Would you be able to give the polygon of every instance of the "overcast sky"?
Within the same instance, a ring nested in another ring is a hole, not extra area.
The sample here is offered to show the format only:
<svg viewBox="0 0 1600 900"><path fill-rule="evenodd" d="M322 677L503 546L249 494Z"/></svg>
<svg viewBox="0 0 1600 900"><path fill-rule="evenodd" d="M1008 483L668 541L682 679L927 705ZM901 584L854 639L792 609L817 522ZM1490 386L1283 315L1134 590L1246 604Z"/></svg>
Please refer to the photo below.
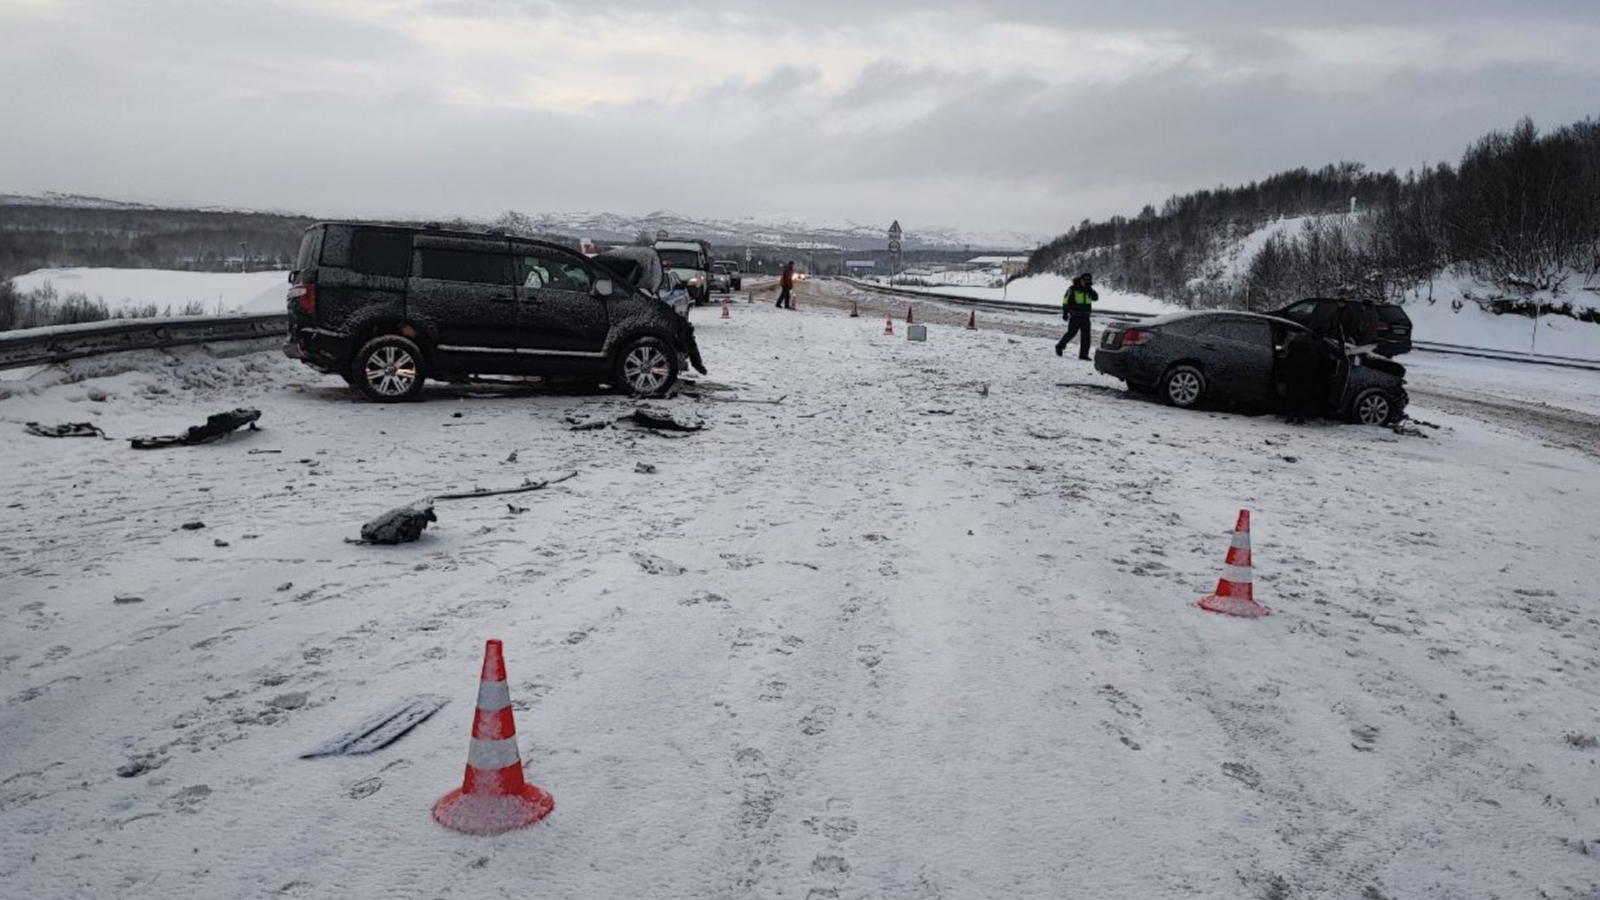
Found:
<svg viewBox="0 0 1600 900"><path fill-rule="evenodd" d="M1600 3L1595 0L1276 0L992 0L948 3L902 0L306 0L0 0L0 192L58 191L186 205L235 205L333 215L491 215L504 210L642 213L664 208L695 216L918 225L1051 235L1084 218L1129 213L1171 194L1349 158L1383 169L1457 158L1471 139L1527 115L1546 128L1600 113Z"/></svg>

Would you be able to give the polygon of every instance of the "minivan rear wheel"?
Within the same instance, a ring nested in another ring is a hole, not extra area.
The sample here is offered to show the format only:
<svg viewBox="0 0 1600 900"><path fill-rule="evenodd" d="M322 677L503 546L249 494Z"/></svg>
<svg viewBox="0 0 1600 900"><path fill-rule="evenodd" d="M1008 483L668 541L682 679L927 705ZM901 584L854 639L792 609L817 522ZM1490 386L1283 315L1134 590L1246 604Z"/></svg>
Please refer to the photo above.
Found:
<svg viewBox="0 0 1600 900"><path fill-rule="evenodd" d="M375 338L364 345L355 356L351 370L351 377L355 386L371 401L384 403L404 402L415 399L420 393L425 377L423 357L419 347L413 341L398 335L384 335Z"/></svg>
<svg viewBox="0 0 1600 900"><path fill-rule="evenodd" d="M675 382L679 374L677 354L661 339L653 337L642 337L628 344L618 358L616 365L616 383L631 393L646 396L658 396L670 388Z"/></svg>
<svg viewBox="0 0 1600 900"><path fill-rule="evenodd" d="M1206 386L1205 376L1197 367L1187 364L1173 366L1163 378L1160 388L1162 398L1173 406L1186 409L1195 407L1204 395Z"/></svg>

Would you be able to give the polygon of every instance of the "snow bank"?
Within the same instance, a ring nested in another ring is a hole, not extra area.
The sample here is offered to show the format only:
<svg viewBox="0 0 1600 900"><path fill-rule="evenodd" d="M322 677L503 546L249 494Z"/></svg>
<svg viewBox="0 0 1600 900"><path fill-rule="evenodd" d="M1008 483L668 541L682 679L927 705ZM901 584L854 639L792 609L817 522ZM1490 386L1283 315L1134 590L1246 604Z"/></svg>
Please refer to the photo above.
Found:
<svg viewBox="0 0 1600 900"><path fill-rule="evenodd" d="M912 290L976 298L1034 304L1058 310L1070 281L1068 277L1057 275L1037 275L1015 280L1004 288L994 288L963 286L943 286L932 288L906 288ZM1146 295L1118 290L1101 285L1095 285L1100 297L1096 309L1115 311L1158 314L1175 311L1182 308Z"/></svg>
<svg viewBox="0 0 1600 900"><path fill-rule="evenodd" d="M90 268L38 269L12 279L17 290L28 291L50 284L61 294L80 293L105 302L113 309L143 306L154 303L160 310L170 306L175 310L190 302L205 303L207 312L283 312L286 306L287 272L216 273L147 269Z"/></svg>
<svg viewBox="0 0 1600 900"><path fill-rule="evenodd" d="M1430 295L1427 285L1408 294L1402 302L1414 325L1413 340L1600 360L1600 324L1583 322L1566 315L1546 315L1539 317L1536 328L1534 318L1511 314L1497 314L1485 309L1480 300L1505 294L1473 279L1455 275L1448 275L1435 281ZM1545 292L1536 298L1546 303L1570 304L1575 308L1594 308L1600 305L1600 293L1576 288L1565 290L1558 296Z"/></svg>

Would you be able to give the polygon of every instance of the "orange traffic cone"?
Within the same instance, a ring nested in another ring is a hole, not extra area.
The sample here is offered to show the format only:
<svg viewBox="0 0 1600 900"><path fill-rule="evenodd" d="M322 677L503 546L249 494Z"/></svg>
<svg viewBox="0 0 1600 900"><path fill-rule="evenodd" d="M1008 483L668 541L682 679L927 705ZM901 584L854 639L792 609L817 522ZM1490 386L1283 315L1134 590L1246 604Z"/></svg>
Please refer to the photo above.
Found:
<svg viewBox="0 0 1600 900"><path fill-rule="evenodd" d="M967 330L977 330L975 315L975 310L972 310L969 314L969 320L966 326Z"/></svg>
<svg viewBox="0 0 1600 900"><path fill-rule="evenodd" d="M914 324L914 311L913 306L908 305L905 322L908 324Z"/></svg>
<svg viewBox="0 0 1600 900"><path fill-rule="evenodd" d="M858 307L856 301L852 300L852 305L850 315L851 318L859 317Z"/></svg>
<svg viewBox="0 0 1600 900"><path fill-rule="evenodd" d="M1198 606L1208 611L1237 617L1256 618L1268 615L1270 611L1253 600L1252 563L1250 540L1250 512L1241 509L1226 559L1226 568L1214 593L1200 600Z"/></svg>
<svg viewBox="0 0 1600 900"><path fill-rule="evenodd" d="M721 313L720 318L725 319L729 319L730 317L729 305L726 299L723 299L721 306Z"/></svg>
<svg viewBox="0 0 1600 900"><path fill-rule="evenodd" d="M525 782L517 745L501 640L488 640L486 647L469 751L462 787L442 797L432 808L433 818L447 828L473 835L492 835L532 825L551 813L554 799L541 789Z"/></svg>
<svg viewBox="0 0 1600 900"><path fill-rule="evenodd" d="M893 336L894 334L892 317L886 317L886 324L884 332L884 335Z"/></svg>

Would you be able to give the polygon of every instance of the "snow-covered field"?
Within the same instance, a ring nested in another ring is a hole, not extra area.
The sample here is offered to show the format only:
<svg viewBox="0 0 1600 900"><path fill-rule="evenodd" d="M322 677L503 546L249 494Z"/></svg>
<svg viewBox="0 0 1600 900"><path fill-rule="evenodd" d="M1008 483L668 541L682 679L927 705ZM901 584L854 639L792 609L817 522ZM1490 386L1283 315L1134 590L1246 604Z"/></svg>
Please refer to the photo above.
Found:
<svg viewBox="0 0 1600 900"><path fill-rule="evenodd" d="M1035 304L1059 310L1070 279L1056 275L1037 275L1015 280L1003 288L992 288L954 285L929 288L908 287L907 290L922 291L983 299ZM1097 309L1123 312L1160 314L1180 309L1148 295L1117 290L1104 285L1095 285L1100 300L1096 305Z"/></svg>
<svg viewBox="0 0 1600 900"><path fill-rule="evenodd" d="M205 303L208 313L224 312L271 313L283 312L286 307L287 271L238 273L193 272L150 269L69 268L36 270L12 279L18 291L29 291L51 283L60 295L81 293L92 299L100 299L113 309L154 304L160 311L170 306L176 312L189 302Z"/></svg>
<svg viewBox="0 0 1600 900"><path fill-rule="evenodd" d="M431 389L421 405L377 406L279 356L151 355L141 371L12 385L0 417L0 895L36 900L88 897L1023 898L1594 898L1600 890L1600 616L1593 549L1600 538L1600 460L1511 428L1415 403L1428 438L1329 423L1292 429L1271 418L1176 411L1130 396L1037 338L935 326L925 345L882 336L880 319L806 305L794 313L744 303L698 326L712 376L670 408L704 417L708 430L675 439L626 427L573 432L567 422L622 416L635 404L614 396ZM484 638L504 638L527 776L556 796L555 814L527 831L471 839L437 827L428 806L460 782ZM115 437L172 431L239 404L260 407L262 431L199 447L137 453L121 441L29 437L22 422L94 421ZM348 545L365 519L429 492L508 485L571 471L578 477L543 492L438 504L440 520L416 545ZM369 756L300 760L296 756L390 703L422 692L447 694L450 705L393 746ZM1238 509L1253 510L1257 595L1275 614L1256 622L1216 618L1193 606L1215 584ZM1418 388L1482 382L1466 362L1413 377Z"/></svg>

